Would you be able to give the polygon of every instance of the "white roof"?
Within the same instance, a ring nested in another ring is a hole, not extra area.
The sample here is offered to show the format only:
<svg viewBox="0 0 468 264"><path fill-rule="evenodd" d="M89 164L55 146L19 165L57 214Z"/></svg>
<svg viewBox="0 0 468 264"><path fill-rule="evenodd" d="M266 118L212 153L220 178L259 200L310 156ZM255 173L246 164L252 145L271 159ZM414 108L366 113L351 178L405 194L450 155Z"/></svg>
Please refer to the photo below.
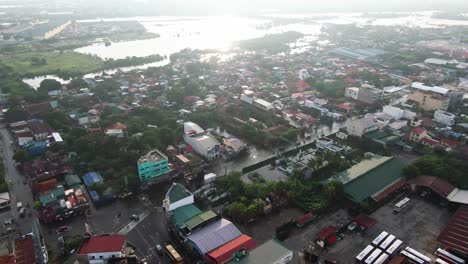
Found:
<svg viewBox="0 0 468 264"><path fill-rule="evenodd" d="M55 132L53 132L52 135L56 143L57 142L63 142L63 140L60 134Z"/></svg>
<svg viewBox="0 0 468 264"><path fill-rule="evenodd" d="M442 87L434 86L433 87L427 86L422 83L418 82L413 82L411 86L413 88L421 90L433 92L446 95L450 90Z"/></svg>
<svg viewBox="0 0 468 264"><path fill-rule="evenodd" d="M219 145L219 142L213 138L209 136L205 135L202 136L197 138L196 139L202 147L208 150L212 148L217 145Z"/></svg>
<svg viewBox="0 0 468 264"><path fill-rule="evenodd" d="M199 134L204 132L204 131L200 126L195 123L191 122L188 122L184 123L184 131L185 133L190 131L192 130L196 132L196 134Z"/></svg>
<svg viewBox="0 0 468 264"><path fill-rule="evenodd" d="M457 188L455 188L447 197L448 200L452 202L460 203L464 204L468 204L468 190L461 190Z"/></svg>
<svg viewBox="0 0 468 264"><path fill-rule="evenodd" d="M0 200L5 200L9 201L10 199L10 197L9 192L3 192L5 193L0 193Z"/></svg>
<svg viewBox="0 0 468 264"><path fill-rule="evenodd" d="M424 61L426 63L432 64L443 65L447 64L447 62L449 61L435 58L429 58Z"/></svg>
<svg viewBox="0 0 468 264"><path fill-rule="evenodd" d="M272 104L269 102L265 100L261 99L255 99L254 101L257 103L266 107L272 107Z"/></svg>

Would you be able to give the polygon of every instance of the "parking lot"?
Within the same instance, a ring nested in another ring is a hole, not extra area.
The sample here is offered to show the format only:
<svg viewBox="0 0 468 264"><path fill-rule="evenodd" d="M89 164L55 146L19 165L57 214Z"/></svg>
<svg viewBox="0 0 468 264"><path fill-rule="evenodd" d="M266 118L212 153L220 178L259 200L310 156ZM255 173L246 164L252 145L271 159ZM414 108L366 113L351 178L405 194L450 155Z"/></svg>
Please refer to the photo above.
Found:
<svg viewBox="0 0 468 264"><path fill-rule="evenodd" d="M364 232L360 233L356 232L350 232L346 233L343 239L339 240L333 245L322 251L322 255L338 261L338 263L354 263L355 256L371 242L380 232L385 231L395 235L396 237L404 242L403 246L409 246L429 256L433 256L433 252L437 249L437 245L436 240L438 236L448 222L452 213L445 209L421 197L414 195L411 199L410 205L398 214L394 214L393 209L393 205L403 197L397 197L374 212L369 216L377 220L377 224ZM310 225L299 232L295 230L292 236L285 240L286 245L295 251L295 263L299 263L298 252L305 248L309 248L313 244L316 234L322 229L330 225L338 227L351 221L352 219L345 210L340 210L328 215L322 217Z"/></svg>

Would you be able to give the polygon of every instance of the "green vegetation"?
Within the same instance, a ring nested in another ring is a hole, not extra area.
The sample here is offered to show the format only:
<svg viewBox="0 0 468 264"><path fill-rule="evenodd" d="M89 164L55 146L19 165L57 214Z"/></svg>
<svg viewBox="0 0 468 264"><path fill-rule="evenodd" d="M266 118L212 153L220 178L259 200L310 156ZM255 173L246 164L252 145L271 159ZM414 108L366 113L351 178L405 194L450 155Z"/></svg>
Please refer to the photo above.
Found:
<svg viewBox="0 0 468 264"><path fill-rule="evenodd" d="M427 155L419 158L403 169L403 173L406 177L410 178L415 177L421 175L427 175L439 177L446 180L450 182L459 188L468 189L468 177L465 176L468 170L468 163L462 158L455 155L446 156L444 155Z"/></svg>
<svg viewBox="0 0 468 264"><path fill-rule="evenodd" d="M6 181L5 174L5 169L3 163L4 162L0 163L0 192L7 192L8 190L8 185Z"/></svg>
<svg viewBox="0 0 468 264"><path fill-rule="evenodd" d="M324 95L334 98L340 98L344 96L345 90L346 85L344 81L340 79L332 81L325 81L318 79L310 77L306 81L312 88L317 90Z"/></svg>
<svg viewBox="0 0 468 264"><path fill-rule="evenodd" d="M273 34L264 36L264 37L240 41L238 45L243 49L257 51L264 50L275 53L283 52L287 52L291 49L288 44L294 42L299 38L303 37L303 34L293 31L290 31L278 34Z"/></svg>
<svg viewBox="0 0 468 264"><path fill-rule="evenodd" d="M23 76L34 76L50 74L55 74L61 76L72 76L79 75L100 70L103 66L102 60L97 57L73 52L44 51L46 52L15 52L0 55L0 63L9 67L17 74ZM36 61L46 62L37 64Z"/></svg>
<svg viewBox="0 0 468 264"><path fill-rule="evenodd" d="M229 192L234 202L227 208L227 214L237 221L244 223L251 219L263 215L263 209L266 204L264 200L269 194L273 193L280 197L289 199L290 203L304 211L312 211L319 213L332 206L333 203L344 199L344 192L343 185L339 182L333 181L328 183L320 182L313 180L304 180L298 171L285 182L259 182L247 184L242 181L240 173L234 172L226 176L219 178L216 182L217 189L225 192Z"/></svg>

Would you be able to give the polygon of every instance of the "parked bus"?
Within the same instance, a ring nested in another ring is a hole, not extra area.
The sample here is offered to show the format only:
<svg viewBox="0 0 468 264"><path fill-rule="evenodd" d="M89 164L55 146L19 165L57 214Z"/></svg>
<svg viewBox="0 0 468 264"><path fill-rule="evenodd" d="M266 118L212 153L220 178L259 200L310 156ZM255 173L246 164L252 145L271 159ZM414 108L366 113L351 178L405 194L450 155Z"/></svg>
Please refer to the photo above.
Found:
<svg viewBox="0 0 468 264"><path fill-rule="evenodd" d="M443 249L440 248L439 247L435 253L435 255L436 255L442 259L450 262L454 262L456 264L465 264L465 261L459 257Z"/></svg>
<svg viewBox="0 0 468 264"><path fill-rule="evenodd" d="M439 258L437 258L434 263L435 264L450 264L450 263L446 261Z"/></svg>
<svg viewBox="0 0 468 264"><path fill-rule="evenodd" d="M394 205L394 210L395 212L399 212L408 206L410 201L410 198L406 197Z"/></svg>
<svg viewBox="0 0 468 264"><path fill-rule="evenodd" d="M388 260L389 256L388 254L384 253L383 252L381 256L380 254L380 257L372 264L382 264L386 262Z"/></svg>
<svg viewBox="0 0 468 264"><path fill-rule="evenodd" d="M382 252L383 251L377 248L367 257L367 258L364 263L367 264L372 264L379 256Z"/></svg>
<svg viewBox="0 0 468 264"><path fill-rule="evenodd" d="M372 245L368 245L365 249L360 252L356 257L356 261L357 263L361 263L369 254L374 248Z"/></svg>
<svg viewBox="0 0 468 264"><path fill-rule="evenodd" d="M378 246L388 235L389 234L385 231L384 231L380 233L372 242L373 245Z"/></svg>
<svg viewBox="0 0 468 264"><path fill-rule="evenodd" d="M402 241L398 239L390 245L387 249L386 251L389 255L393 255L400 247L402 245Z"/></svg>
<svg viewBox="0 0 468 264"><path fill-rule="evenodd" d="M420 264L425 264L425 261L404 250L402 252L401 250L401 255L406 257L408 259L415 263Z"/></svg>
<svg viewBox="0 0 468 264"><path fill-rule="evenodd" d="M389 235L381 244L379 247L383 250L386 250L389 245L394 241L395 237L394 235Z"/></svg>
<svg viewBox="0 0 468 264"><path fill-rule="evenodd" d="M166 245L166 248L165 246L167 256L168 256L172 263L177 264L183 264L183 259L180 255L174 248L172 245Z"/></svg>
<svg viewBox="0 0 468 264"><path fill-rule="evenodd" d="M409 247L406 247L405 250L410 253L426 262L427 263L431 263L431 258L430 258L415 250Z"/></svg>

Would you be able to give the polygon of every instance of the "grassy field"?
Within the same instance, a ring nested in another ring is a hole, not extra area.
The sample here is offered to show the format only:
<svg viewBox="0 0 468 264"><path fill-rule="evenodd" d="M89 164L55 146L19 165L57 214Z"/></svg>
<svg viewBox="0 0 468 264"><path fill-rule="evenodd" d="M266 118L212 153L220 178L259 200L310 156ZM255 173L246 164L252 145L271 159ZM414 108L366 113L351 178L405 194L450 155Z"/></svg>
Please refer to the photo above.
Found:
<svg viewBox="0 0 468 264"><path fill-rule="evenodd" d="M30 74L29 75L53 74L58 72L79 73L87 73L97 71L102 68L103 62L100 58L74 52L66 52L47 51L43 52L27 52L12 54L0 54L0 63L11 67L16 72L22 75ZM34 61L39 61L39 63L35 63Z"/></svg>

